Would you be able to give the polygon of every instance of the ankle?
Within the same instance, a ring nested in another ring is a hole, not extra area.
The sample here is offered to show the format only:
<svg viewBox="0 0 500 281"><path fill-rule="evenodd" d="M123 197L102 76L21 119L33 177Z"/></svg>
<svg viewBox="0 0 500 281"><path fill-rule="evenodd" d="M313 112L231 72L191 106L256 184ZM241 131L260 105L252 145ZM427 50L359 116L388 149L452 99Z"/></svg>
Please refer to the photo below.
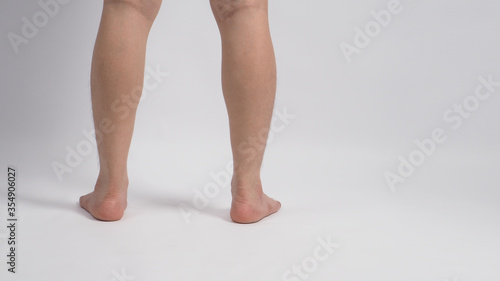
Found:
<svg viewBox="0 0 500 281"><path fill-rule="evenodd" d="M245 179L233 177L231 185L232 196L234 200L240 200L244 201L259 198L264 194L260 178L255 178Z"/></svg>
<svg viewBox="0 0 500 281"><path fill-rule="evenodd" d="M119 191L128 188L129 181L127 176L126 175L122 176L111 176L107 175L99 174L97 181L96 186L99 186L104 187L111 190L115 190Z"/></svg>

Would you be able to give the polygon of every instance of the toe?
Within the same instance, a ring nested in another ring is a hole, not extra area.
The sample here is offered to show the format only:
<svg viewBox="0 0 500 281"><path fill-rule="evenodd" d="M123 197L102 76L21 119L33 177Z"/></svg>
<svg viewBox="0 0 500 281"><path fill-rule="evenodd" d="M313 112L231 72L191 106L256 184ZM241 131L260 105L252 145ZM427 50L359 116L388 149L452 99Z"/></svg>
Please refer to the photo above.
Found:
<svg viewBox="0 0 500 281"><path fill-rule="evenodd" d="M79 200L80 206L85 209L87 209L88 201L89 194L83 196L81 196Z"/></svg>
<svg viewBox="0 0 500 281"><path fill-rule="evenodd" d="M274 213L278 212L278 211L281 207L281 203L279 201L273 200L271 203L271 209L270 207L271 213L271 214Z"/></svg>
<svg viewBox="0 0 500 281"><path fill-rule="evenodd" d="M274 202L276 202L275 207L277 212L281 207L281 202L277 201Z"/></svg>

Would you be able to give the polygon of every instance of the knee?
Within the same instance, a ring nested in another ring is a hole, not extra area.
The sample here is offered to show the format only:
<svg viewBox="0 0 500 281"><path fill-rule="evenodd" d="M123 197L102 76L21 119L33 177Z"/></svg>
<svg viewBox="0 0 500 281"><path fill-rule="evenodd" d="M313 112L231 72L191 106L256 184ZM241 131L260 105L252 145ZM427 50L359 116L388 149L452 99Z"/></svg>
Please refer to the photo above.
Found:
<svg viewBox="0 0 500 281"><path fill-rule="evenodd" d="M150 20L154 20L159 11L161 6L162 0L104 0L104 5L116 5L125 6L134 9L146 18Z"/></svg>
<svg viewBox="0 0 500 281"><path fill-rule="evenodd" d="M257 11L263 11L267 10L267 0L210 0L211 7L215 17L216 17L216 20L222 22L231 18L238 14L246 12Z"/></svg>

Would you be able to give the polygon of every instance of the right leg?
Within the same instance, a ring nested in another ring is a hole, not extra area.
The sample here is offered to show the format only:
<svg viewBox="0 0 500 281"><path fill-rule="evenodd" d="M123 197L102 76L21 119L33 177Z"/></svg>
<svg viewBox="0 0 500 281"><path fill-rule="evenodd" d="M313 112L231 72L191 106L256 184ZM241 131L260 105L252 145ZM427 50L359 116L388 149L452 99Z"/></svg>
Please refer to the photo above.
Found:
<svg viewBox="0 0 500 281"><path fill-rule="evenodd" d="M134 125L136 110L141 94L143 83L145 62L146 44L150 29L159 10L162 0L104 0L103 12L93 55L91 77L91 90L92 104L100 165L100 170L94 191L80 198L80 205L97 219L107 221L119 220L122 216L127 204L127 190L128 186L127 161Z"/></svg>
<svg viewBox="0 0 500 281"><path fill-rule="evenodd" d="M260 173L271 122L276 90L276 65L273 47L268 22L268 0L209 0L220 32L222 43L222 87L229 118L230 135L233 154L234 172L231 184L232 200L230 215L233 221L240 223L252 223L278 211L281 206L280 202L268 197L263 190Z"/></svg>

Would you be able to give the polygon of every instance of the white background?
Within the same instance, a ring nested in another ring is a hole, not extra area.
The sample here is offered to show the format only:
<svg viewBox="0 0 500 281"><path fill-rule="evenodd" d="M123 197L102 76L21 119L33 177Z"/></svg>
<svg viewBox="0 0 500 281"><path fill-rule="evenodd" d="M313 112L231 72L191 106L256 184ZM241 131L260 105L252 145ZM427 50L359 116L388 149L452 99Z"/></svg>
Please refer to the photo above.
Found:
<svg viewBox="0 0 500 281"><path fill-rule="evenodd" d="M153 90L148 92L140 104L129 160L130 179L129 206L122 221L109 224L95 221L77 205L78 197L92 190L98 170L96 148L59 181L52 163L66 164L67 152L88 140L82 132L92 128L89 81L91 56L103 2L69 1L16 53L7 36L10 32L22 35L23 16L31 20L34 14L42 10L36 1L3 0L0 4L0 171L1 186L6 186L8 164L18 168L18 275L6 273L6 227L0 227L0 274L2 280L112 280L123 269L136 280L282 280L283 274L312 255L320 238L332 237L341 246L309 274L308 280L498 280L500 259L499 151L500 86L455 130L442 114L473 95L481 76L500 81L499 2L483 0L469 1L401 1L402 10L348 63L339 45L343 42L354 45L355 30L374 20L369 11L387 9L388 1L270 0L270 19L279 72L276 110L296 116L270 141L263 169L265 190L284 204L281 212L254 225L236 225L229 221L230 194L226 186L204 209L193 211L192 197L212 180L210 173L222 173L231 156L226 112L220 88L220 38L207 1L165 1L151 32L146 65L170 74ZM406 158L418 148L413 141L429 138L437 127L443 129L447 138L413 173L391 191L383 175L388 171L398 174L399 156ZM0 217L6 217L6 187L0 193ZM190 217L187 221L185 207L191 205Z"/></svg>

